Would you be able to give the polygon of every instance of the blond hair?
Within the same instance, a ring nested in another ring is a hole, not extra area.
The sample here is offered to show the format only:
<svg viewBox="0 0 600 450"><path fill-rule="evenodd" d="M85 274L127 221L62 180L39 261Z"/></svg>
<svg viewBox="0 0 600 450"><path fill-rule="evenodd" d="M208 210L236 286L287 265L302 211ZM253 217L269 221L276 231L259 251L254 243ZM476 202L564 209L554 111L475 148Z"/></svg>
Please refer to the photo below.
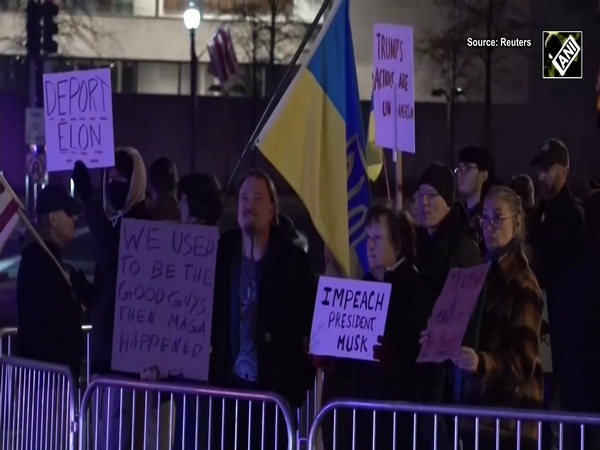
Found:
<svg viewBox="0 0 600 450"><path fill-rule="evenodd" d="M514 238L517 244L522 245L525 243L526 232L525 225L525 217L520 196L513 190L505 186L493 186L487 194L486 199L495 198L506 203L508 205L513 221L515 228L515 234Z"/></svg>

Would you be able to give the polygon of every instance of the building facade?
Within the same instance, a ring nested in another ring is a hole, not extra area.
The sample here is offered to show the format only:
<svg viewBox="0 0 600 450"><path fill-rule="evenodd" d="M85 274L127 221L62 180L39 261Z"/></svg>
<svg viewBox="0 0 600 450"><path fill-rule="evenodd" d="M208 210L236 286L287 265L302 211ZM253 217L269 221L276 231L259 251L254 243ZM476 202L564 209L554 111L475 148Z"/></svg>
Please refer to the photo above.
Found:
<svg viewBox="0 0 600 450"><path fill-rule="evenodd" d="M182 20L182 13L189 3L183 0L59 0L59 51L53 71L60 70L110 66L115 69L115 92L176 95L189 95L189 39ZM310 23L322 4L321 0L202 0L203 21L196 33L196 46L199 56L198 95L209 95L216 92L217 80L207 73L209 59L206 46L219 26L226 22L230 24L237 56L244 72L248 74L253 61L263 65L269 60L269 30L274 9L275 13L276 46L272 56L277 64L284 65L290 60ZM438 5L439 0L351 0L351 17L361 99L368 100L371 95L373 55L373 25L380 22L407 25L414 27L415 57L415 101L443 101L430 95L432 90L448 84L441 66L419 49L434 35L445 36L456 20L455 12ZM24 55L26 0L0 0L0 55L4 55L0 79L6 83L11 76L9 66L14 70L15 60L6 56ZM510 56L496 63L494 81L494 103L527 103L528 48L514 51L502 50ZM459 50L470 63L470 80L459 80L469 101L479 101L483 98L481 49L467 47L468 32L460 37ZM519 15L528 15L528 1L512 0L519 5ZM527 39L529 30L524 29L511 32L509 37ZM257 79L264 84L264 70L259 70ZM257 35L252 32L261 28Z"/></svg>

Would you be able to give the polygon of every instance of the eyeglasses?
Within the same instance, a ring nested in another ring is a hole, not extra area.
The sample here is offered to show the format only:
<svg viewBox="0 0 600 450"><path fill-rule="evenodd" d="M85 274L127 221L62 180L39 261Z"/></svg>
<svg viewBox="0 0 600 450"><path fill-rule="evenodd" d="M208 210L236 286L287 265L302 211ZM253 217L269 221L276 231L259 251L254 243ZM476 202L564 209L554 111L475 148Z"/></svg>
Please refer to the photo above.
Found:
<svg viewBox="0 0 600 450"><path fill-rule="evenodd" d="M501 228L505 220L515 217L514 215L510 215L506 216L498 214L495 214L491 216L483 215L479 217L479 223L482 229L484 229L491 225L492 229L497 230Z"/></svg>
<svg viewBox="0 0 600 450"><path fill-rule="evenodd" d="M415 200L422 200L426 198L429 201L440 196L441 195L437 192L432 190L428 191L419 190L415 192L414 196Z"/></svg>
<svg viewBox="0 0 600 450"><path fill-rule="evenodd" d="M474 164L469 164L467 165L458 165L460 166L456 168L455 167L454 172L457 176L458 174L465 175L471 171L471 170L475 170L478 169L478 166Z"/></svg>

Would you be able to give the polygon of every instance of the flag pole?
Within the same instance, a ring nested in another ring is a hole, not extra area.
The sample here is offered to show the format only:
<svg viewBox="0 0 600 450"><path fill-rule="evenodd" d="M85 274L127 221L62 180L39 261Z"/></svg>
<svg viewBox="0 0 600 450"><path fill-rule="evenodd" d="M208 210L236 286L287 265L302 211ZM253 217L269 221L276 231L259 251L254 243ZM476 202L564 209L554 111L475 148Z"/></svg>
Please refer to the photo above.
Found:
<svg viewBox="0 0 600 450"><path fill-rule="evenodd" d="M272 96L260 120L237 162L226 184L224 192L227 193L235 175L238 170L243 159L248 151L253 149L255 141L273 111L277 105L277 101L287 86L288 79L312 35L314 31L317 27L321 18L333 0L324 0L322 5L308 29L290 62L282 79Z"/></svg>

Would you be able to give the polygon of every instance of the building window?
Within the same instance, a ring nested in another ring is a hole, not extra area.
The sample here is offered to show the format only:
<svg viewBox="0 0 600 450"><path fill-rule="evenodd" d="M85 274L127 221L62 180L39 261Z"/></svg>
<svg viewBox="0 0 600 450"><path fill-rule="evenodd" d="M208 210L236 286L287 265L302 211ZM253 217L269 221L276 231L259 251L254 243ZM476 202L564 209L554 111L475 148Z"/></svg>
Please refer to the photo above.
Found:
<svg viewBox="0 0 600 450"><path fill-rule="evenodd" d="M271 15L271 6L272 0L204 0L202 4L204 14L212 15L229 14L252 14ZM188 0L164 0L164 12L167 14L182 14L189 4ZM276 0L277 4L278 14L290 13L293 9L294 4L294 0Z"/></svg>
<svg viewBox="0 0 600 450"><path fill-rule="evenodd" d="M179 63L159 62L139 62L137 66L137 93L142 94L178 95L180 83L180 70Z"/></svg>

